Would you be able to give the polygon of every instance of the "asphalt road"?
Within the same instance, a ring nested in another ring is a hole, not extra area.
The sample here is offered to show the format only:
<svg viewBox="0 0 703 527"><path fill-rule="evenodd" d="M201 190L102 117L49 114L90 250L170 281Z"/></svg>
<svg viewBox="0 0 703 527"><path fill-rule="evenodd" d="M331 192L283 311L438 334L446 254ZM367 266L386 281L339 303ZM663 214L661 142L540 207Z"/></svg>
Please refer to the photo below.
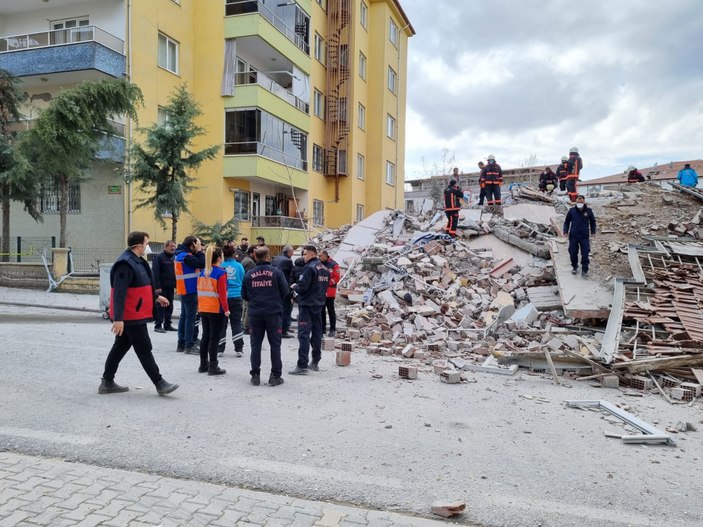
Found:
<svg viewBox="0 0 703 527"><path fill-rule="evenodd" d="M156 359L165 378L182 386L170 397L158 397L132 351L125 358L115 380L132 388L126 394L96 395L103 365L112 340L110 325L94 314L0 305L0 449L53 456L105 466L229 484L283 493L302 498L333 501L426 514L435 499L458 498L467 500L466 521L491 526L699 526L703 524L701 460L703 431L678 434L676 447L631 445L604 436L603 431L623 432L623 427L599 413L565 408L564 399L601 399L628 404L633 414L662 428L688 420L701 430L702 404L672 406L659 396L630 397L618 390L602 389L571 381L570 387L556 386L547 376L522 373L513 378L476 373L468 384L444 385L427 367L414 382L397 378L398 359L354 352L349 368L335 367L332 352L324 352L321 373L298 378L285 374L295 363L295 340L284 340L284 386L273 387L248 385L248 358L235 358L230 344L222 363L229 372L220 378L197 374L198 358L175 353L175 334L152 334Z"/></svg>

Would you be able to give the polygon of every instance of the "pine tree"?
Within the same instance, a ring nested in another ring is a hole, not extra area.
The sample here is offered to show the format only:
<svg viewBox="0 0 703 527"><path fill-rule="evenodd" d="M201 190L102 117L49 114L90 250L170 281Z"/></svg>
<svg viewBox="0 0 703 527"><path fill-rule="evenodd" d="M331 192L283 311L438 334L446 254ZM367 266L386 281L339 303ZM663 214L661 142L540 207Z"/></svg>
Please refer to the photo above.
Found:
<svg viewBox="0 0 703 527"><path fill-rule="evenodd" d="M236 240L239 234L239 221L234 217L225 223L217 222L211 226L198 221L195 222L193 228L193 235L199 238L206 245L211 243L221 247L227 242Z"/></svg>
<svg viewBox="0 0 703 527"><path fill-rule="evenodd" d="M163 124L155 124L141 131L146 135L144 145L136 144L131 149L132 160L131 175L133 180L139 182L146 197L141 199L137 208L153 208L154 217L162 227L166 226L163 216L170 215L171 221L171 239L176 241L178 222L183 213L190 212L188 206L188 194L197 187L193 186L194 178L190 174L205 161L214 158L219 149L219 145L212 146L196 152L191 150L191 144L194 139L205 134L205 129L195 124L195 119L202 113L199 106L188 91L186 85L182 83L170 98L167 106L163 108L166 119Z"/></svg>

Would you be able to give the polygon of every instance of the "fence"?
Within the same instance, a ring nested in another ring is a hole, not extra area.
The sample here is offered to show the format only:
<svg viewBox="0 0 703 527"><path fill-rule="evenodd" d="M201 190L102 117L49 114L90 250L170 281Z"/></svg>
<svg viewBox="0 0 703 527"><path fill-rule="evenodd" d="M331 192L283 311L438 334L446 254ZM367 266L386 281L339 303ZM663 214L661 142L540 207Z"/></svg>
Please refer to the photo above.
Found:
<svg viewBox="0 0 703 527"><path fill-rule="evenodd" d="M68 271L76 273L85 273L99 275L99 267L101 263L113 263L124 250L124 248L118 249L103 248L99 249L91 248L70 248L70 257L69 264L71 267Z"/></svg>
<svg viewBox="0 0 703 527"><path fill-rule="evenodd" d="M0 252L0 260L21 263L42 263L42 255L46 252L48 258L51 258L51 248L56 247L56 237L26 237L19 236L10 238L10 248L9 253L4 253ZM2 246L2 239L0 236L0 249Z"/></svg>

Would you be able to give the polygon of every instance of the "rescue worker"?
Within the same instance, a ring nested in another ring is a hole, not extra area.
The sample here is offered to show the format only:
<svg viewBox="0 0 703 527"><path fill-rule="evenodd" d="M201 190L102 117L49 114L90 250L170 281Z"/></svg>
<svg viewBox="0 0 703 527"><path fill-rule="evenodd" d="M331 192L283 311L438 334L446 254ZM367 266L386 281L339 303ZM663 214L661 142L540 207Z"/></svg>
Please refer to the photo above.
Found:
<svg viewBox="0 0 703 527"><path fill-rule="evenodd" d="M551 195L557 185L557 177L556 175L548 165L540 175L539 180L539 190L542 192L547 192Z"/></svg>
<svg viewBox="0 0 703 527"><path fill-rule="evenodd" d="M212 376L225 374L226 370L219 367L218 358L218 349L223 327L226 323L227 318L230 314L227 298L227 273L221 266L223 259L222 249L209 245L205 252L205 268L200 272L197 282L197 289L198 307L201 317L203 333L199 351L200 359L199 373L207 373Z"/></svg>
<svg viewBox="0 0 703 527"><path fill-rule="evenodd" d="M255 246L249 246L244 257L241 261L245 271L245 273L249 271L254 268L256 264L254 260L254 254ZM249 326L248 307L248 303L245 299L243 303L242 320L242 326L244 335L249 335Z"/></svg>
<svg viewBox="0 0 703 527"><path fill-rule="evenodd" d="M250 381L253 386L260 386L261 351L263 339L266 334L270 347L271 371L268 383L271 387L283 384L281 353L281 334L282 300L289 295L289 289L286 277L280 269L270 264L270 254L267 246L256 247L254 254L256 262L256 267L245 274L242 295L249 305L251 360Z"/></svg>
<svg viewBox="0 0 703 527"><path fill-rule="evenodd" d="M224 245L223 250L224 261L221 266L227 272L227 301L230 313L229 320L232 333L232 339L237 357L243 357L244 336L242 328L242 324L243 302L241 294L242 287L245 270L241 263L236 260L236 247L232 241ZM227 326L226 322L223 326L219 344L218 353L224 353L226 346L226 334Z"/></svg>
<svg viewBox="0 0 703 527"><path fill-rule="evenodd" d="M562 192L566 191L566 180L568 172L568 156L562 156L560 165L556 168L556 175L558 180L559 188Z"/></svg>
<svg viewBox="0 0 703 527"><path fill-rule="evenodd" d="M287 283L294 265L292 260L293 248L289 245L285 245L280 255L279 255L272 260L271 265L280 269L283 273ZM290 331L292 307L292 297L290 293L282 300L282 337L286 336L288 338Z"/></svg>
<svg viewBox="0 0 703 527"><path fill-rule="evenodd" d="M456 230L459 218L459 211L461 207L461 201L463 198L463 193L459 188L455 179L452 179L444 191L444 208L447 219L447 224L444 231L451 237L456 237Z"/></svg>
<svg viewBox="0 0 703 527"><path fill-rule="evenodd" d="M329 316L330 324L329 337L336 337L336 322L335 301L337 290L337 285L341 278L340 267L337 262L330 257L327 250L322 250L319 256L319 260L326 265L330 273L329 284L326 293L326 304L322 311L322 334L326 329L326 322L327 314Z"/></svg>
<svg viewBox="0 0 703 527"><path fill-rule="evenodd" d="M129 233L127 240L128 247L116 261L110 272L111 291L109 313L113 322L112 331L115 335L114 343L106 359L102 381L98 389L99 394L121 393L129 390L128 386L122 386L115 383L114 378L121 361L129 349L133 348L143 368L155 386L159 395L167 395L176 390L178 385L169 383L162 377L153 355L147 324L153 319L154 301L163 307L168 306L168 300L154 291L151 271L148 262L142 257L149 253L149 235L145 232L136 231Z"/></svg>
<svg viewBox="0 0 703 527"><path fill-rule="evenodd" d="M569 238L569 252L572 268L572 274L577 274L578 270L578 255L580 250L581 256L581 261L582 277L587 277L589 268L590 236L594 236L596 232L596 221L593 212L585 203L585 197L582 195L578 195L574 206L567 213L564 224L563 229L564 236Z"/></svg>
<svg viewBox="0 0 703 527"><path fill-rule="evenodd" d="M501 195L501 188L503 180L502 168L497 164L493 155L489 155L487 159L487 164L481 172L479 183L485 188L485 195L488 207L500 206L502 204Z"/></svg>
<svg viewBox="0 0 703 527"><path fill-rule="evenodd" d="M637 168L633 166L629 166L627 170L628 171L627 180L629 184L641 182L645 182L645 178Z"/></svg>
<svg viewBox="0 0 703 527"><path fill-rule="evenodd" d="M197 354L200 352L195 347L195 320L198 302L197 293L197 280L200 270L205 267L205 256L202 250L202 245L199 239L193 236L187 236L177 248L174 264L176 277L176 288L181 301L181 313L179 317L177 352L184 352L188 354Z"/></svg>
<svg viewBox="0 0 703 527"><path fill-rule="evenodd" d="M484 186L479 183L479 189L480 187L479 195L479 199L478 206L482 206L484 205L485 195L485 191ZM479 175L485 166L484 162L479 160L478 165L479 171Z"/></svg>
<svg viewBox="0 0 703 527"><path fill-rule="evenodd" d="M571 202L576 202L578 194L577 191L577 184L580 173L583 167L583 163L577 147L572 147L569 153L569 157L567 162L567 166L566 189Z"/></svg>
<svg viewBox="0 0 703 527"><path fill-rule="evenodd" d="M698 176L695 170L691 167L689 163L686 163L683 169L679 171L677 175L677 179L682 186L691 187L696 187L698 183Z"/></svg>
<svg viewBox="0 0 703 527"><path fill-rule="evenodd" d="M317 257L317 248L312 245L305 245L303 249L303 257L306 263L298 281L291 286L297 295L297 302L299 307L298 320L298 337L299 345L297 367L288 373L295 375L307 375L310 370L319 371L318 363L321 359L321 345L322 337L321 314L326 302L326 294L329 283L330 274L328 268ZM312 361L310 361L310 350L312 346Z"/></svg>
<svg viewBox="0 0 703 527"><path fill-rule="evenodd" d="M165 308L157 303L155 314L155 332L164 333L168 331L178 331L172 325L172 319L174 296L176 281L174 266L174 256L176 245L174 241L169 240L165 243L163 251L154 257L152 263L152 272L155 291L169 301L169 305Z"/></svg>

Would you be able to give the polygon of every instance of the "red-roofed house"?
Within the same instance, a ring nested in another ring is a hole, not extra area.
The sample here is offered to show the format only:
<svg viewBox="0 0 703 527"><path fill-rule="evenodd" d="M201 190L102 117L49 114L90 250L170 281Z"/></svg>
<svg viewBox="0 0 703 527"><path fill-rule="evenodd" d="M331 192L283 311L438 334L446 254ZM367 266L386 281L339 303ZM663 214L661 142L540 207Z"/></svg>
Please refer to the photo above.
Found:
<svg viewBox="0 0 703 527"><path fill-rule="evenodd" d="M672 162L647 168L638 168L648 181L656 182L659 186L668 187L668 183L676 180L678 172L683 169L687 162L699 175L703 175L703 160L699 160ZM595 191L622 185L628 185L627 180L627 170L625 172L613 175L579 182L579 188L586 192Z"/></svg>

